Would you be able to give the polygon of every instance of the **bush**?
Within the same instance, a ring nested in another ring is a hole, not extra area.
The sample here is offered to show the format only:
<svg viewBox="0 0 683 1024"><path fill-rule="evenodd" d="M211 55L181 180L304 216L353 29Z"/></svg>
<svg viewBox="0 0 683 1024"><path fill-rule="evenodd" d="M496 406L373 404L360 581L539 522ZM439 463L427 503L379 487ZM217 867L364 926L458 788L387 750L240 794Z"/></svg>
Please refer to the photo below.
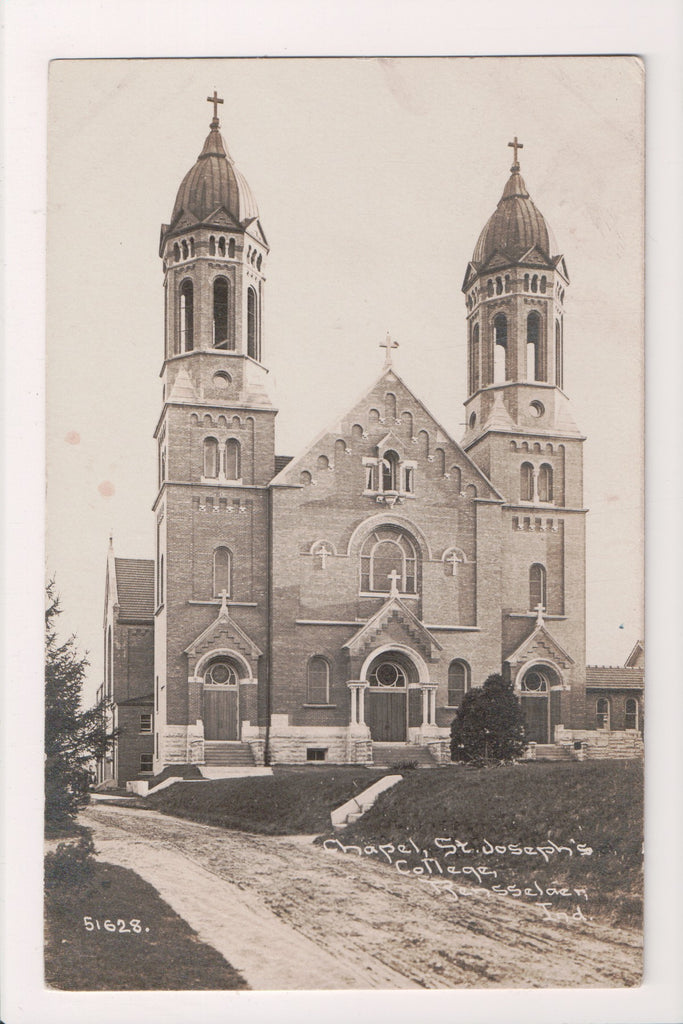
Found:
<svg viewBox="0 0 683 1024"><path fill-rule="evenodd" d="M511 684L506 682L500 674L490 675L482 687L475 688L466 693L456 716L451 725L451 759L455 761L473 762L510 761L520 757L526 745L526 731L522 709Z"/></svg>

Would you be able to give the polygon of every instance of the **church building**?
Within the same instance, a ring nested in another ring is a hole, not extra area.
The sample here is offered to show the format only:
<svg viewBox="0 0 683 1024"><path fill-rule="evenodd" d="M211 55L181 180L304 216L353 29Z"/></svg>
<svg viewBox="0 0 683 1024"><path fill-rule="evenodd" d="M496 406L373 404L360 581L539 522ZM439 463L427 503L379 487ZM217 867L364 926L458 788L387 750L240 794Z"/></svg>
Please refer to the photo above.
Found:
<svg viewBox="0 0 683 1024"><path fill-rule="evenodd" d="M554 749L568 756L632 756L641 750L642 667L606 670L587 687L585 644L585 523L582 465L584 437L574 421L563 379L567 266L550 228L530 197L520 171L518 139L514 138L511 172L497 206L477 240L463 281L468 344L465 435L456 442L395 370L389 336L382 371L345 415L326 426L296 459L277 454L262 317L269 246L253 194L230 156L220 131L214 92L214 116L201 153L180 184L168 225L162 225L160 243L165 292L163 399L155 435L158 451L154 561L110 558L108 576L147 580L134 636L150 649L125 700L142 699L133 713L150 734L136 778L176 765L222 765L320 761L372 765L403 759L441 765L449 760L449 728L465 692L496 672L512 681L526 716L531 757ZM112 580L108 585L104 628L114 628L120 613ZM118 671L131 678L125 645L118 645ZM108 648L107 674L116 675Z"/></svg>

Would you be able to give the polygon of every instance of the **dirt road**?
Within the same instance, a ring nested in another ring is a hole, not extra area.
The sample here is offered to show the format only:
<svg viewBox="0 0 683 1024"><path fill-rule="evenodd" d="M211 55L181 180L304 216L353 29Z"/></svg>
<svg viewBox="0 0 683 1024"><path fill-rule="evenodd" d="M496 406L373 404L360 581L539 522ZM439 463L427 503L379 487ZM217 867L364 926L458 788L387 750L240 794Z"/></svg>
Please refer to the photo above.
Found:
<svg viewBox="0 0 683 1024"><path fill-rule="evenodd" d="M100 859L136 870L198 932L201 939L217 948L255 989L291 989L620 986L638 984L641 961L640 936L636 933L589 924L547 922L540 908L517 903L505 897L445 900L415 878L402 876L372 860L328 852L299 837L265 837L200 825L151 812L102 805L87 809L80 817L92 830Z"/></svg>

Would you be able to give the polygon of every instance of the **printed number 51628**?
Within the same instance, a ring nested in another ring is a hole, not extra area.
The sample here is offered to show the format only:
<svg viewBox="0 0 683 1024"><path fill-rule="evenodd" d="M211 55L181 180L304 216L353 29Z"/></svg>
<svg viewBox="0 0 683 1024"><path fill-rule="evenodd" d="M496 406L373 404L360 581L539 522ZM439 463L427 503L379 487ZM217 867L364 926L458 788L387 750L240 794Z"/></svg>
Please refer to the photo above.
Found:
<svg viewBox="0 0 683 1024"><path fill-rule="evenodd" d="M90 916L84 916L83 921L85 929L90 932L98 930L103 930L108 932L129 933L140 934L143 930L140 919L132 919L128 921L121 919L115 921L108 919L101 921ZM146 927L144 930L149 931Z"/></svg>

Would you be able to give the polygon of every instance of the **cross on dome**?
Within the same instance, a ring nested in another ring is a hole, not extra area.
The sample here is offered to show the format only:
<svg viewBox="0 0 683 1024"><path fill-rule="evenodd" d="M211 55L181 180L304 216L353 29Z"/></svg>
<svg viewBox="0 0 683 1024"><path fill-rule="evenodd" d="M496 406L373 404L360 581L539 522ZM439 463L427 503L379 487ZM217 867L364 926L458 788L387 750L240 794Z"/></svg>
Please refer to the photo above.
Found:
<svg viewBox="0 0 683 1024"><path fill-rule="evenodd" d="M207 97L207 102L212 102L214 110L213 113L213 118L212 127L214 121L217 128L219 123L218 119L217 110L218 104L224 104L224 98L219 98L215 89L212 96Z"/></svg>
<svg viewBox="0 0 683 1024"><path fill-rule="evenodd" d="M523 144L518 142L517 136L515 136L513 141L508 143L508 147L513 148L514 152L514 162L511 171L518 171L520 167L518 160L518 150L523 148Z"/></svg>
<svg viewBox="0 0 683 1024"><path fill-rule="evenodd" d="M389 332L387 332L385 340L379 344L379 347L385 348L386 352L385 361L385 367L388 367L392 365L392 361L391 350L399 347L399 343L391 338Z"/></svg>

